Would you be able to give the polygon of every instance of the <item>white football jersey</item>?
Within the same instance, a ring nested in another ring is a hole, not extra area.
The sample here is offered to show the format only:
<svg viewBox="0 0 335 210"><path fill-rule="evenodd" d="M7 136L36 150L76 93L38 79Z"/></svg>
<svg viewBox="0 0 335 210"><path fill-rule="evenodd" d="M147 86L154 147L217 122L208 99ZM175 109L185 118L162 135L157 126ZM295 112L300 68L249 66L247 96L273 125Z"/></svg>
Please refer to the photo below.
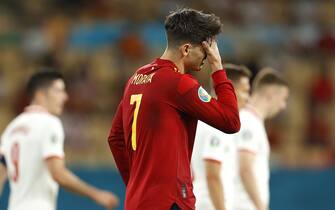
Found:
<svg viewBox="0 0 335 210"><path fill-rule="evenodd" d="M221 170L220 174L223 185L224 192L225 206L227 210L232 210L232 205L234 193L234 179L236 175L235 163L236 159L236 145L233 141L233 135L226 134L210 126L203 122L199 121L198 122L195 140L192 158L192 162L194 193L196 197L196 210L215 210L210 197L207 185L205 166L204 161L214 161L221 164Z"/></svg>
<svg viewBox="0 0 335 210"><path fill-rule="evenodd" d="M234 137L239 152L249 152L255 154L255 160L253 165L253 169L256 177L257 186L259 190L262 201L267 205L269 204L269 157L270 149L268 139L265 128L264 122L250 106L240 111L241 129ZM235 180L235 184L236 194L234 195L235 199L234 206L234 210L256 210L254 205L249 196L245 190L243 185L239 176ZM238 160L236 161L237 165L236 168L239 169Z"/></svg>
<svg viewBox="0 0 335 210"><path fill-rule="evenodd" d="M64 152L63 148L64 138L64 132L60 119L46 112L42 107L36 106L31 106L26 108L25 112L16 117L7 127L2 135L1 142L0 151L5 157L10 185L9 210L55 210L58 191L58 184L52 178L47 166L46 159L54 157L64 158Z"/></svg>

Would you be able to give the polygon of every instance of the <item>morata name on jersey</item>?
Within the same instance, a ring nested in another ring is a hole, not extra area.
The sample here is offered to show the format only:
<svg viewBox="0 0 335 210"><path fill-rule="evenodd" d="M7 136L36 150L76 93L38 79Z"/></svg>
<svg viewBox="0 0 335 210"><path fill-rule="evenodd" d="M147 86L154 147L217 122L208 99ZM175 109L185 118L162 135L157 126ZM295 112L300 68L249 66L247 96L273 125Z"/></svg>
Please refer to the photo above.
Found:
<svg viewBox="0 0 335 210"><path fill-rule="evenodd" d="M140 74L135 74L132 80L131 84L138 85L150 83L152 82L152 79L155 73L152 73L148 75Z"/></svg>

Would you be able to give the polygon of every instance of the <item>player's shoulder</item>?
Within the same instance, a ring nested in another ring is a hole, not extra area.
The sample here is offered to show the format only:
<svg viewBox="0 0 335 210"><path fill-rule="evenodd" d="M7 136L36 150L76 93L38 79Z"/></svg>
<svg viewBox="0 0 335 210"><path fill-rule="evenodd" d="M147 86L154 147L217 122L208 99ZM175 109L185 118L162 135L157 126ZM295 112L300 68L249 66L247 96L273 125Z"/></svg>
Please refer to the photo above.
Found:
<svg viewBox="0 0 335 210"><path fill-rule="evenodd" d="M260 123L260 119L257 118L250 110L246 109L242 109L240 112L240 117L241 125L240 134L244 132L258 132L261 128L262 123Z"/></svg>
<svg viewBox="0 0 335 210"><path fill-rule="evenodd" d="M199 86L199 84L197 80L191 75L187 74L180 74L178 79L178 93L182 95L186 93L193 88Z"/></svg>
<svg viewBox="0 0 335 210"><path fill-rule="evenodd" d="M252 139L252 138L255 134L258 135L261 131L263 126L262 121L253 111L245 108L240 111L241 128L237 135L243 139Z"/></svg>
<svg viewBox="0 0 335 210"><path fill-rule="evenodd" d="M196 131L196 135L199 136L205 137L206 140L207 138L208 137L220 139L227 139L231 138L229 136L231 135L226 134L219 130L199 120L198 119L198 123Z"/></svg>
<svg viewBox="0 0 335 210"><path fill-rule="evenodd" d="M62 123L59 117L55 116L51 114L47 114L46 117L46 121L47 119L50 123L51 124L58 125L56 126L61 126L62 124Z"/></svg>
<svg viewBox="0 0 335 210"><path fill-rule="evenodd" d="M62 129L63 125L62 127L62 123L59 117L56 116L48 113L46 113L45 116L45 120L48 124L48 126L53 127L57 129Z"/></svg>
<svg viewBox="0 0 335 210"><path fill-rule="evenodd" d="M22 119L23 117L23 121L25 121L29 123L31 120L31 125L34 126L39 126L53 128L57 128L62 126L62 123L59 117L56 116L47 112L43 112L37 113L39 112L33 113L35 112L31 113L28 112L21 114Z"/></svg>
<svg viewBox="0 0 335 210"><path fill-rule="evenodd" d="M250 109L244 108L242 109L241 109L239 114L240 114L241 123L243 120L243 122L248 124L252 124L256 122L259 122L260 120L258 116L252 111Z"/></svg>

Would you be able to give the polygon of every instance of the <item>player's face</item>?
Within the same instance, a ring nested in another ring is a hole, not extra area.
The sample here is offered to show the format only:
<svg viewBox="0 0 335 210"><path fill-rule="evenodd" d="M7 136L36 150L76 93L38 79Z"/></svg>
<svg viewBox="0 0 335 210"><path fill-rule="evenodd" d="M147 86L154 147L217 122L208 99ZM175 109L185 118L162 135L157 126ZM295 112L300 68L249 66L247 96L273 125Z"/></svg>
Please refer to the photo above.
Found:
<svg viewBox="0 0 335 210"><path fill-rule="evenodd" d="M205 51L201 45L199 45L189 44L187 48L184 52L185 57L184 60L185 69L188 70L196 71L200 71L203 65L206 58L206 54Z"/></svg>
<svg viewBox="0 0 335 210"><path fill-rule="evenodd" d="M47 108L50 113L58 116L62 113L64 105L68 98L68 96L65 89L65 84L63 80L59 79L58 79L54 81L46 91L46 94Z"/></svg>
<svg viewBox="0 0 335 210"><path fill-rule="evenodd" d="M249 99L250 95L250 81L248 77L242 77L235 85L234 83L235 87L236 94L237 96L239 109L243 108L245 106Z"/></svg>
<svg viewBox="0 0 335 210"><path fill-rule="evenodd" d="M285 86L275 85L271 87L271 95L269 101L270 104L269 117L273 117L275 116L281 111L287 108L287 102L289 95L289 89Z"/></svg>

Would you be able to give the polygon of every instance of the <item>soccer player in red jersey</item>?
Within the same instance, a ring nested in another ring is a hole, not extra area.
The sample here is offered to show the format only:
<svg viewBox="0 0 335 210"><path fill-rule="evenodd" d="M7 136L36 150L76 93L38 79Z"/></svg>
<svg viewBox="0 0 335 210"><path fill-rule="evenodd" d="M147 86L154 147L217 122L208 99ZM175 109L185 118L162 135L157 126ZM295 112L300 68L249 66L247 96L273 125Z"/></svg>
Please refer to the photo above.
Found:
<svg viewBox="0 0 335 210"><path fill-rule="evenodd" d="M221 59L215 38L221 31L222 25L218 17L212 14L207 14L191 9L180 9L167 16L165 23L168 43L167 48L162 56L151 63L139 68L127 82L122 99L117 110L108 139L110 147L121 175L126 185L125 210L167 210L177 209L190 210L195 209L195 197L191 189L193 189L190 170L190 164L197 122L198 119L226 133L237 133L240 128L240 123L236 97L232 83L227 78L226 73L222 66ZM206 59L208 60L212 73L213 84L218 99L212 98L187 71L199 71Z"/></svg>

